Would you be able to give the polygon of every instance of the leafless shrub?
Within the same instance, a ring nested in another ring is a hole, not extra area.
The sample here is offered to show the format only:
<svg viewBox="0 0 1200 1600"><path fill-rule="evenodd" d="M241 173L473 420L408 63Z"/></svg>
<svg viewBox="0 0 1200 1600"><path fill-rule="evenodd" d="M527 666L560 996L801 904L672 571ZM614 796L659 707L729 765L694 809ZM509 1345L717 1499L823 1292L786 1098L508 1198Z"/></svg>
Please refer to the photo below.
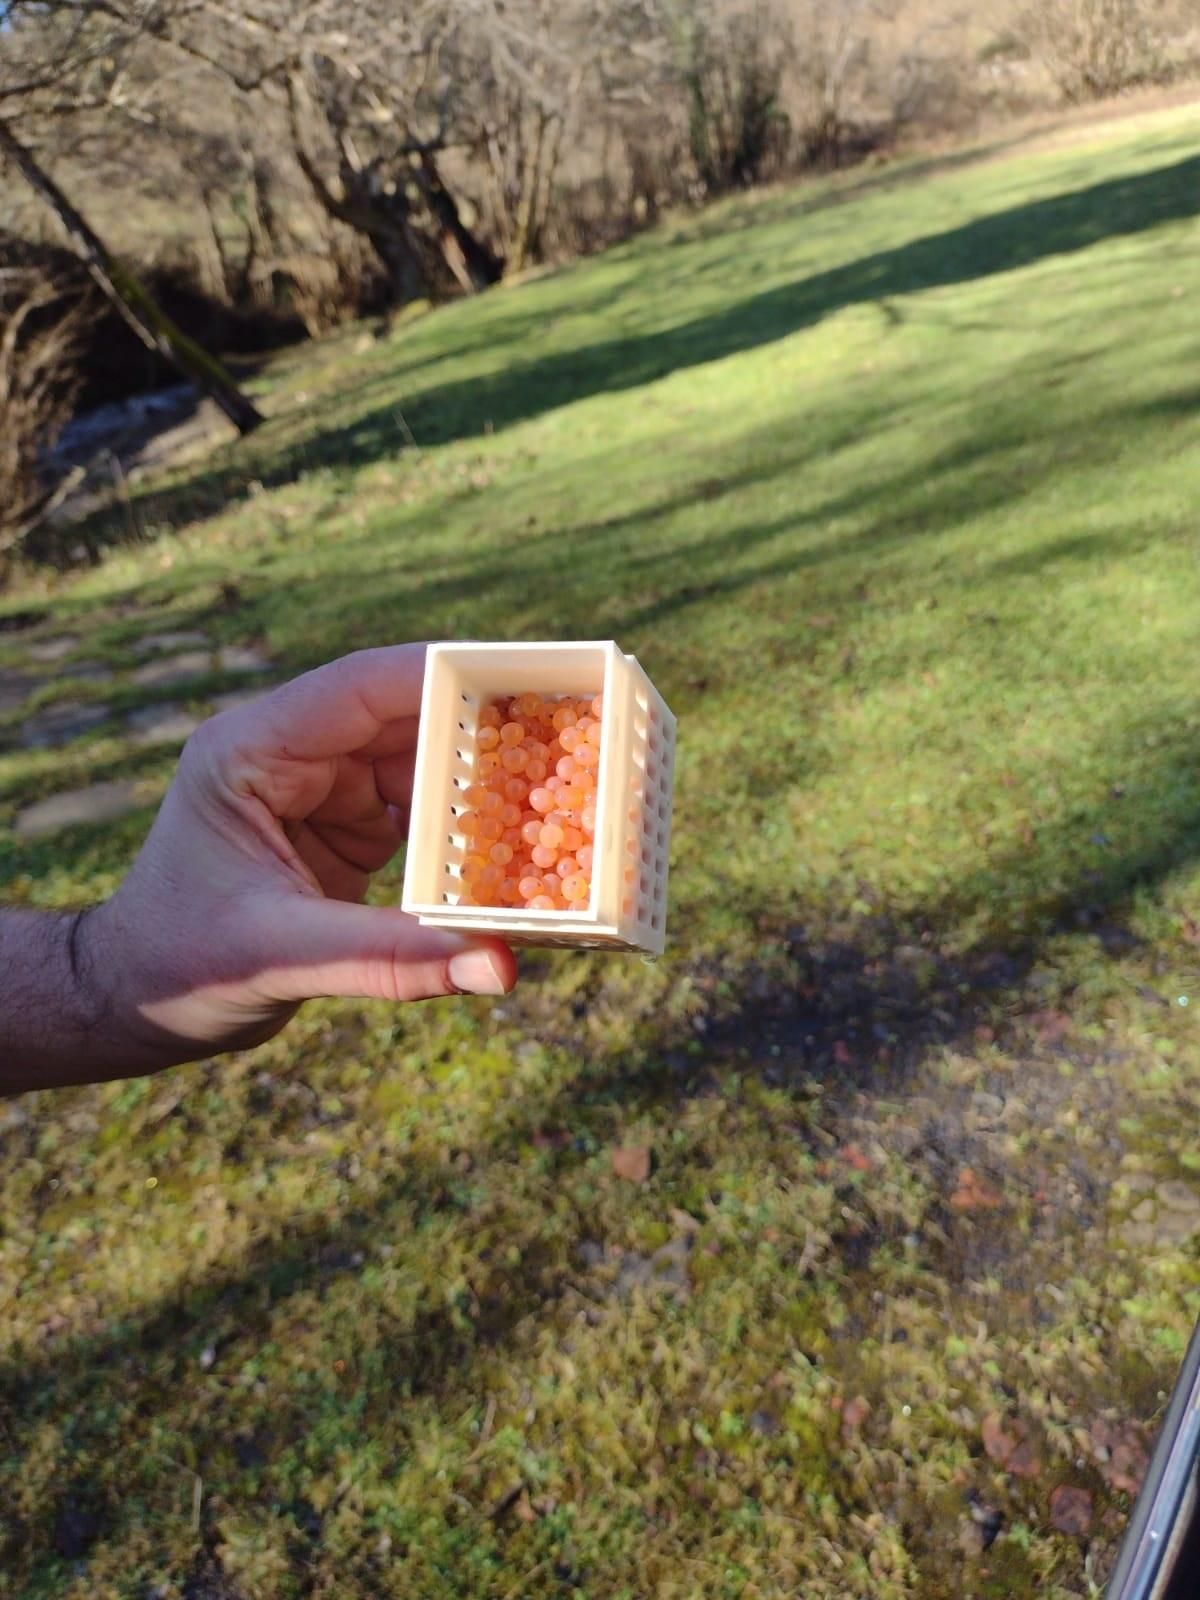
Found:
<svg viewBox="0 0 1200 1600"><path fill-rule="evenodd" d="M781 165L789 139L789 126L780 95L789 42L781 12L767 0L752 0L752 4L724 9L696 2L687 8L679 33L680 82L686 98L690 152L703 193L714 194L745 187L768 176Z"/></svg>
<svg viewBox="0 0 1200 1600"><path fill-rule="evenodd" d="M1037 0L1021 12L1019 28L1033 55L1040 60L1065 98L1075 103L1105 97L1156 79L1162 72L1162 60L1155 22L1157 7L1149 0Z"/></svg>
<svg viewBox="0 0 1200 1600"><path fill-rule="evenodd" d="M68 287L34 264L15 258L11 250L0 257L0 562L14 551L60 498L60 490L44 477L44 460L70 414L79 386L78 361L87 315L77 287Z"/></svg>

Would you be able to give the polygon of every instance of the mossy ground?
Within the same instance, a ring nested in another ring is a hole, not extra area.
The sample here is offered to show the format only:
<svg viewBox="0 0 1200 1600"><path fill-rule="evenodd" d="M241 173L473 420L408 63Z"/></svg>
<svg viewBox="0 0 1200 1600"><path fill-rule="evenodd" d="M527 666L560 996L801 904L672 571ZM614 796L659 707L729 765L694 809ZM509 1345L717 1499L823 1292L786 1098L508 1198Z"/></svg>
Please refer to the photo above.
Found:
<svg viewBox="0 0 1200 1600"><path fill-rule="evenodd" d="M151 625L263 641L288 670L367 644L419 636L615 637L642 659L680 717L669 955L660 962L535 954L510 1002L409 1009L316 1004L270 1047L161 1078L19 1102L0 1116L0 1552L5 1592L29 1598L429 1597L1065 1597L1097 1594L1129 1506L1111 1440L1157 1418L1200 1301L1186 1197L1197 1186L1200 705L1196 693L1200 118L1178 108L1043 147L747 198L677 222L602 258L405 324L381 342L357 330L280 361L261 382L274 418L255 438L142 491L139 512L155 538L70 581L30 575L3 603L85 636L79 654L112 659ZM5 897L35 905L73 904L111 888L144 832L147 812L112 827L0 847ZM0 822L56 788L135 774L160 793L171 760L126 745L115 722L61 750L0 752ZM1055 1532L1049 1497L1063 1483L1093 1496L1088 1535ZM613 1148L653 1150L646 1183L614 1175ZM24 662L30 630L0 631L0 667ZM985 1421L1023 1439L1020 1455L984 1447ZM121 678L103 694L116 709L147 700Z"/></svg>

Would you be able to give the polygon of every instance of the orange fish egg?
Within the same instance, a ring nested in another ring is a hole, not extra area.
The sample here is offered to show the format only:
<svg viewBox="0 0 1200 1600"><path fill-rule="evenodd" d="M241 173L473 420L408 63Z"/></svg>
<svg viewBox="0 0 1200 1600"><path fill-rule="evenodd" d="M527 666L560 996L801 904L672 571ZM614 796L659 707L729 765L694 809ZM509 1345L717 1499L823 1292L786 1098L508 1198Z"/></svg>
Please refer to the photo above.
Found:
<svg viewBox="0 0 1200 1600"><path fill-rule="evenodd" d="M501 836L501 840L515 850L522 845L520 833L518 828L514 827L506 827Z"/></svg>
<svg viewBox="0 0 1200 1600"><path fill-rule="evenodd" d="M568 781L572 779L578 770L576 763L570 755L564 755L556 764L556 776Z"/></svg>
<svg viewBox="0 0 1200 1600"><path fill-rule="evenodd" d="M479 749L485 752L495 749L500 744L500 732L494 725L484 725L479 728L476 741Z"/></svg>
<svg viewBox="0 0 1200 1600"><path fill-rule="evenodd" d="M582 808L580 815L581 827L586 834L593 835L595 830L596 814L595 805L585 804Z"/></svg>
<svg viewBox="0 0 1200 1600"><path fill-rule="evenodd" d="M529 791L529 785L522 778L510 777L505 781L502 792L507 802L514 804L518 804L526 799Z"/></svg>
<svg viewBox="0 0 1200 1600"><path fill-rule="evenodd" d="M542 893L542 881L540 876L528 875L521 878L518 883L519 896L528 901Z"/></svg>
<svg viewBox="0 0 1200 1600"><path fill-rule="evenodd" d="M547 763L544 759L530 756L525 769L525 773L531 784L540 784L545 780L549 769Z"/></svg>
<svg viewBox="0 0 1200 1600"><path fill-rule="evenodd" d="M478 831L478 837L491 843L498 841L501 837L503 830L503 825L497 816L488 816L481 819Z"/></svg>
<svg viewBox="0 0 1200 1600"><path fill-rule="evenodd" d="M525 728L521 722L510 721L503 724L499 731L499 738L502 744L515 747L519 745L525 736Z"/></svg>
<svg viewBox="0 0 1200 1600"><path fill-rule="evenodd" d="M500 713L494 705L487 705L481 711L478 719L480 728L489 727L499 730L502 720Z"/></svg>
<svg viewBox="0 0 1200 1600"><path fill-rule="evenodd" d="M543 890L546 894L556 898L561 894L562 882L561 878L556 871L549 871L544 874L543 881Z"/></svg>
<svg viewBox="0 0 1200 1600"><path fill-rule="evenodd" d="M470 884L476 881L483 870L488 864L487 858L481 854L473 853L466 857L460 870L460 874L464 882Z"/></svg>
<svg viewBox="0 0 1200 1600"><path fill-rule="evenodd" d="M525 770L529 759L526 751L519 746L510 745L501 752L501 762L505 771L514 775Z"/></svg>
<svg viewBox="0 0 1200 1600"><path fill-rule="evenodd" d="M590 707L591 713L597 720L602 719L603 713L603 694L597 694L591 702Z"/></svg>
<svg viewBox="0 0 1200 1600"><path fill-rule="evenodd" d="M557 859L558 851L554 848L545 846L539 843L531 850L531 859L534 865L543 870L552 869Z"/></svg>
<svg viewBox="0 0 1200 1600"><path fill-rule="evenodd" d="M575 709L568 705L562 705L554 713L551 719L552 725L556 732L561 733L564 729L574 726L577 716Z"/></svg>
<svg viewBox="0 0 1200 1600"><path fill-rule="evenodd" d="M577 849L575 853L578 864L580 870L590 875L592 870L594 855L594 851L592 845L584 845Z"/></svg>
<svg viewBox="0 0 1200 1600"><path fill-rule="evenodd" d="M457 818L457 827L459 832L468 839L473 839L479 836L480 823L482 819L478 813L473 811L466 811Z"/></svg>
<svg viewBox="0 0 1200 1600"><path fill-rule="evenodd" d="M493 751L483 751L478 758L478 771L480 776L486 779L500 767L500 757Z"/></svg>
<svg viewBox="0 0 1200 1600"><path fill-rule="evenodd" d="M542 824L540 820L524 821L520 828L520 834L523 842L530 847L539 843Z"/></svg>
<svg viewBox="0 0 1200 1600"><path fill-rule="evenodd" d="M563 830L563 846L567 851L574 852L584 847L584 835L580 829L572 826Z"/></svg>
<svg viewBox="0 0 1200 1600"><path fill-rule="evenodd" d="M539 894L528 901L528 907L532 910L552 910L556 909L554 898L544 894Z"/></svg>
<svg viewBox="0 0 1200 1600"><path fill-rule="evenodd" d="M481 888L492 890L499 885L504 875L500 866L493 862L489 862L480 872L478 881Z"/></svg>
<svg viewBox="0 0 1200 1600"><path fill-rule="evenodd" d="M599 745L584 741L576 749L573 756L578 770L593 768L598 765L600 757Z"/></svg>
<svg viewBox="0 0 1200 1600"><path fill-rule="evenodd" d="M566 752L570 754L580 743L584 742L584 736L576 726L568 726L562 730L559 736L559 741Z"/></svg>
<svg viewBox="0 0 1200 1600"><path fill-rule="evenodd" d="M473 783L466 788L463 794L463 798L467 805L476 809L480 808L487 791L481 783Z"/></svg>
<svg viewBox="0 0 1200 1600"><path fill-rule="evenodd" d="M554 869L564 881L569 877L577 873L580 869L577 859L572 854L564 854L559 857Z"/></svg>
<svg viewBox="0 0 1200 1600"><path fill-rule="evenodd" d="M585 804L585 797L583 791L572 786L565 786L557 791L557 802L559 807L572 811L579 810Z"/></svg>
<svg viewBox="0 0 1200 1600"><path fill-rule="evenodd" d="M500 819L505 828L517 827L521 820L521 808L511 802L503 805L499 813Z"/></svg>
<svg viewBox="0 0 1200 1600"><path fill-rule="evenodd" d="M554 848L563 844L564 830L559 824L547 822L542 828L539 837L539 843L549 848Z"/></svg>
<svg viewBox="0 0 1200 1600"><path fill-rule="evenodd" d="M492 845L489 853L491 861L499 866L506 866L512 861L514 852L511 846L500 840Z"/></svg>
<svg viewBox="0 0 1200 1600"><path fill-rule="evenodd" d="M568 901L577 902L587 899L590 893L590 884L588 879L583 873L577 873L563 879L562 890L563 895Z"/></svg>
<svg viewBox="0 0 1200 1600"><path fill-rule="evenodd" d="M486 815L498 814L503 809L504 801L500 793L492 788L486 792L480 807L481 812Z"/></svg>
<svg viewBox="0 0 1200 1600"><path fill-rule="evenodd" d="M508 905L515 904L519 897L518 885L517 880L507 876L500 885L499 896L501 903Z"/></svg>
<svg viewBox="0 0 1200 1600"><path fill-rule="evenodd" d="M529 804L532 810L539 813L546 814L553 810L556 802L554 793L546 787L540 787L532 790L529 796Z"/></svg>

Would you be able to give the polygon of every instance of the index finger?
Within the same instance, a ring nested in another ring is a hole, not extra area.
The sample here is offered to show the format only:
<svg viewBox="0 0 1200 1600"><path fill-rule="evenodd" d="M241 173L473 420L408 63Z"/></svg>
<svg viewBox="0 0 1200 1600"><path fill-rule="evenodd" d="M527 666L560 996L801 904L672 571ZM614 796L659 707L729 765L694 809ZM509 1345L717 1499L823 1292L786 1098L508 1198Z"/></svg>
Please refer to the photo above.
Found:
<svg viewBox="0 0 1200 1600"><path fill-rule="evenodd" d="M392 725L415 717L420 707L427 645L419 643L360 650L300 676L255 705L255 740L259 750L291 759L319 761L362 750L377 740L383 746L378 753L389 753L381 736Z"/></svg>

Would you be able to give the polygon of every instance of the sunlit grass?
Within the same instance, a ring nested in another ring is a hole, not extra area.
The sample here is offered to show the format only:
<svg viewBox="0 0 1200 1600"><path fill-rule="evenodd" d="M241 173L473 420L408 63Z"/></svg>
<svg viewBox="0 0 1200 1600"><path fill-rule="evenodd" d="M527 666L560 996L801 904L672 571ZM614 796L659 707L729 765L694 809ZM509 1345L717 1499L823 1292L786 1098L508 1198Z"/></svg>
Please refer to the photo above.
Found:
<svg viewBox="0 0 1200 1600"><path fill-rule="evenodd" d="M156 540L69 582L30 576L10 606L41 604L115 663L141 629L202 624L219 640L261 639L289 669L366 644L420 636L613 637L640 656L680 717L669 953L661 963L531 957L523 992L500 1009L316 1007L259 1055L146 1083L28 1103L31 1119L0 1134L0 1298L6 1329L0 1554L20 1595L833 1596L1087 1595L1119 1533L1122 1509L1085 1442L1100 1412L1152 1420L1197 1306L1194 1244L1131 1248L1123 1230L1147 1183L1192 1177L1197 1070L1187 998L1200 1005L1194 944L1200 807L1195 651L1200 434L1194 270L1200 125L1179 111L1057 150L752 198L679 221L608 256L423 318L381 343L355 329L279 369L270 425L252 440L141 495ZM10 896L55 905L111 888L146 823L143 815L109 831L0 847ZM0 821L57 787L136 773L156 793L170 764L106 731L62 751L0 754ZM1012 1410L1034 1430L1041 1471L1008 1477L981 1452L981 1418ZM1091 1554L1049 1527L1049 1493L1066 1481L1095 1495ZM964 1552L968 1491L1004 1512L1003 1533L984 1557ZM953 1204L964 1166L985 1174L1003 1203L978 1214ZM613 1177L610 1151L649 1144L655 1172L643 1187ZM664 1246L689 1292L636 1286ZM844 1429L840 1403L862 1395L871 1412ZM0 633L0 665L20 660L22 635Z"/></svg>

